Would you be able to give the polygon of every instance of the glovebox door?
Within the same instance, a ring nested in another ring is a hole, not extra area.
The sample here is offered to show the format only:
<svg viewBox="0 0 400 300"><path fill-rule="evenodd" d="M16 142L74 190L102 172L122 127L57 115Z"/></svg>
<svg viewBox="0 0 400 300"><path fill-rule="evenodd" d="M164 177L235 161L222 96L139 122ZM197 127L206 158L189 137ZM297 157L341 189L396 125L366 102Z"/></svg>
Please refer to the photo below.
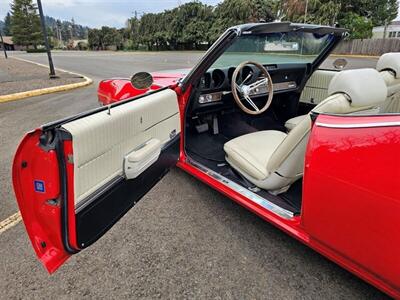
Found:
<svg viewBox="0 0 400 300"><path fill-rule="evenodd" d="M315 122L311 134L306 156L304 182L302 216L303 225L312 240L332 250L335 256L354 272L392 295L400 295L400 258L399 254L400 244L400 122L400 115L356 116L335 116L319 115Z"/></svg>
<svg viewBox="0 0 400 300"><path fill-rule="evenodd" d="M14 158L13 171L13 183L19 207L28 233L36 253L49 272L53 272L71 255L91 245L109 229L144 195L160 180L170 167L176 164L179 155L180 117L176 92L170 89L164 89L136 99L116 104L108 108L102 108L50 124L27 134L21 143Z"/></svg>

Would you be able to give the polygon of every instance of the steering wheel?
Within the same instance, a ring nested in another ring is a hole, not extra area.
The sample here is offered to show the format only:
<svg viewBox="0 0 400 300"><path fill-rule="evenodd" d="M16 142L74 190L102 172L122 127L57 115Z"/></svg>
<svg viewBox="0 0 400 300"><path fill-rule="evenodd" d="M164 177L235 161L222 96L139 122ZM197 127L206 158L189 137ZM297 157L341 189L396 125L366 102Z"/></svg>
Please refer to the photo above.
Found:
<svg viewBox="0 0 400 300"><path fill-rule="evenodd" d="M272 103L273 95L273 85L271 77L269 73L264 66L256 62L250 61L246 61L238 65L233 73L231 86L232 92L234 99L237 104L245 113L253 115L257 115L262 113L266 111ZM252 72L238 84L239 75L243 68L247 65L253 65L260 70L260 78L256 81L250 84L246 84L247 81L252 78ZM264 92L260 92L260 89L265 90L268 94L267 100L264 106L260 108L255 104L251 97ZM249 109L242 101L246 101L252 109Z"/></svg>

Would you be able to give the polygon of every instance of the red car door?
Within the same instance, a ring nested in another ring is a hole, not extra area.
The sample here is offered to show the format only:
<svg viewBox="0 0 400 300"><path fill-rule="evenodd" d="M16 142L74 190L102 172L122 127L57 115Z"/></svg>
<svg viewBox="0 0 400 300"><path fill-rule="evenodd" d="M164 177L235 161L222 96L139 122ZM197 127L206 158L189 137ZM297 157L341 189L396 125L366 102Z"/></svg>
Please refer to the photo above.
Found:
<svg viewBox="0 0 400 300"><path fill-rule="evenodd" d="M306 156L305 167L302 221L303 226L310 236L311 242L318 248L328 249L325 254L341 263L360 276L394 296L400 296L400 184L400 115L360 116L336 116L318 115L312 130Z"/></svg>
<svg viewBox="0 0 400 300"><path fill-rule="evenodd" d="M46 125L27 134L19 145L13 162L13 182L17 200L32 245L38 257L50 273L55 271L68 257L91 245L109 229L150 189L155 185L171 166L175 165L179 155L179 143L181 126L177 95L173 90L165 88L141 97L98 109Z"/></svg>

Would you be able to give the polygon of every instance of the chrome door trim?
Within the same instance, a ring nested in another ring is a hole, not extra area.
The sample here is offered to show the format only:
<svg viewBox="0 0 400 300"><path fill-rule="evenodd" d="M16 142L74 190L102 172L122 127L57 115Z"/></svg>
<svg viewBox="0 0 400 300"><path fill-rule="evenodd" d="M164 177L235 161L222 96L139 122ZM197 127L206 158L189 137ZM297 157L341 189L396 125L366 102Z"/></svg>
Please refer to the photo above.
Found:
<svg viewBox="0 0 400 300"><path fill-rule="evenodd" d="M188 157L188 163L197 168L204 173L210 176L214 179L233 190L238 193L244 196L251 201L259 205L265 209L283 218L288 220L294 218L294 213L291 212L277 205L249 190L238 184L223 176L208 168L193 160Z"/></svg>
<svg viewBox="0 0 400 300"><path fill-rule="evenodd" d="M354 128L366 128L385 127L400 126L400 121L382 122L373 122L363 123L343 124L338 124L324 123L316 121L315 125L320 127L335 128L341 129Z"/></svg>

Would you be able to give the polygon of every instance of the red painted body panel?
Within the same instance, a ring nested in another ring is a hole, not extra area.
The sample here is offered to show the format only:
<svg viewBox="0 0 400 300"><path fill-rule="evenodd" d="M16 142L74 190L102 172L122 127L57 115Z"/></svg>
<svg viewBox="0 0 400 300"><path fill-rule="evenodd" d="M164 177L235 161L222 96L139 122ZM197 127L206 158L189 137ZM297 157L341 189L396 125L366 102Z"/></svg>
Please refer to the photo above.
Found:
<svg viewBox="0 0 400 300"><path fill-rule="evenodd" d="M336 253L346 265L358 269L358 275L395 297L400 297L400 237L399 233L400 225L400 126L365 128L331 128L314 126L306 154L303 199L302 224L312 240ZM391 122L400 122L400 116L352 117L321 116L317 118L317 123L340 124L357 124Z"/></svg>
<svg viewBox="0 0 400 300"><path fill-rule="evenodd" d="M50 273L54 272L70 255L66 253L63 246L61 232L59 224L61 224L61 209L59 203L55 204L49 204L48 200L60 198L59 171L56 152L53 150L46 151L39 147L39 138L42 132L39 128L33 132L28 133L24 138L20 144L15 155L13 165L13 184L18 204L25 226L33 247L39 259ZM34 184L35 179L44 182L44 193L35 191Z"/></svg>
<svg viewBox="0 0 400 300"><path fill-rule="evenodd" d="M147 92L157 90L163 87L168 86L175 85L179 79L186 75L182 73L174 73L173 71L170 73L152 73L154 83L149 89L139 90L133 87L129 79L122 78L110 79L102 80L99 84L97 93L99 102L102 105L108 105L112 103L128 99L133 97L138 96Z"/></svg>
<svg viewBox="0 0 400 300"><path fill-rule="evenodd" d="M400 175L400 127L352 128L328 128L315 125L311 134L305 160L305 171L303 187L303 204L301 216L286 220L260 206L191 165L188 161L184 149L184 114L190 92L190 88L182 95L180 87L173 87L178 95L182 126L179 167L269 222L390 295L400 299L400 257L397 250L400 246L400 236L398 235L400 207L400 189L398 188ZM48 205L45 200L59 197L58 163L54 151L46 151L38 147L40 129L25 137L17 151L14 162L13 171L14 188L26 227L34 248L39 258L51 273L57 268L70 256L63 250L60 227L53 224L60 224L60 207ZM316 122L336 125L390 122L400 122L400 116L352 117L325 116L321 114ZM73 200L73 164L67 164L67 173L70 217L69 224L70 244L78 249L76 242ZM32 182L36 179L46 182L46 193L41 194L34 191ZM64 145L64 155L73 154L72 143L67 141ZM23 160L28 162L27 168L21 168ZM41 245L44 240L46 247ZM32 186L32 190L25 187Z"/></svg>

